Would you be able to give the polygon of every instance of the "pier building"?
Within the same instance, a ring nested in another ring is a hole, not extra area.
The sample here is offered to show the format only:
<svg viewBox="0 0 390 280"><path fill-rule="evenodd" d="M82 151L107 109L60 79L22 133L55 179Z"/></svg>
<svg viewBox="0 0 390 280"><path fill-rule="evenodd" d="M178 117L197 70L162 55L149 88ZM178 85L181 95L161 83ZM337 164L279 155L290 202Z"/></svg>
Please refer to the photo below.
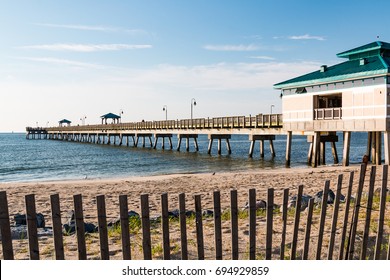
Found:
<svg viewBox="0 0 390 280"><path fill-rule="evenodd" d="M336 141L335 132L344 132L343 164L348 166L351 132L368 132L367 150L366 154L373 163L381 163L381 153L382 139L384 139L384 148L385 162L389 163L389 131L390 127L389 116L390 92L389 88L390 44L378 41L336 54L338 57L347 60L341 63L331 66L323 65L316 71L275 84L274 89L281 89L283 118L283 130L290 131L314 132L314 140L312 136L308 141L313 141L312 150L308 155L316 166L318 159L318 152L321 135L327 135L327 141Z"/></svg>

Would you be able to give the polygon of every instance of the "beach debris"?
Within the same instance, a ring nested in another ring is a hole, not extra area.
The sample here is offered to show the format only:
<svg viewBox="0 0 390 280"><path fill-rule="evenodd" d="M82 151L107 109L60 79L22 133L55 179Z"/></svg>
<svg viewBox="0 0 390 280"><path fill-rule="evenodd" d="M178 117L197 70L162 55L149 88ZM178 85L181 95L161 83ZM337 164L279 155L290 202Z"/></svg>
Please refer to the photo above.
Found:
<svg viewBox="0 0 390 280"><path fill-rule="evenodd" d="M121 221L120 217L119 217L113 221L110 222L106 225L109 227L115 227L120 225ZM134 218L136 219L140 219L140 215L135 211L131 210L128 213L128 219Z"/></svg>
<svg viewBox="0 0 390 280"><path fill-rule="evenodd" d="M10 227L11 231L11 236L12 240L28 239L27 225L20 225L18 226L12 226ZM53 231L52 228L38 228L37 230L37 234L38 238L40 237L47 236L51 236L53 235ZM1 235L1 231L0 234L0 241L2 240Z"/></svg>
<svg viewBox="0 0 390 280"><path fill-rule="evenodd" d="M26 214L17 214L14 216L15 226L27 225L26 218ZM37 222L37 228L44 228L45 226L45 219L43 214L42 213L38 213L36 214Z"/></svg>
<svg viewBox="0 0 390 280"><path fill-rule="evenodd" d="M304 194L302 195L301 206L300 211L303 211L308 207L309 201L312 197L309 195ZM297 199L297 195L293 195L295 196L290 196L288 201L288 205L287 207L288 209L295 208L296 206ZM282 212L282 207L281 210L280 208L281 212Z"/></svg>
<svg viewBox="0 0 390 280"><path fill-rule="evenodd" d="M333 204L335 199L335 193L330 189L329 189L327 201L327 204ZM322 203L323 191L319 191L314 197L314 203L316 204L320 204Z"/></svg>
<svg viewBox="0 0 390 280"><path fill-rule="evenodd" d="M259 200L257 201L256 202L256 210L263 209L261 210L266 210L267 206L267 202L263 200ZM246 202L245 206L244 206L243 210L245 210L249 209L249 202Z"/></svg>
<svg viewBox="0 0 390 280"><path fill-rule="evenodd" d="M67 213L68 222L65 224L63 224L63 229L64 233L69 234L71 234L75 232L76 230L76 224L74 210L72 210ZM95 225L91 223L85 223L84 221L84 227L85 233L94 233L98 231L98 227Z"/></svg>
<svg viewBox="0 0 390 280"><path fill-rule="evenodd" d="M211 210L205 209L207 210L203 210L202 215L204 217L213 217L214 213L212 210Z"/></svg>

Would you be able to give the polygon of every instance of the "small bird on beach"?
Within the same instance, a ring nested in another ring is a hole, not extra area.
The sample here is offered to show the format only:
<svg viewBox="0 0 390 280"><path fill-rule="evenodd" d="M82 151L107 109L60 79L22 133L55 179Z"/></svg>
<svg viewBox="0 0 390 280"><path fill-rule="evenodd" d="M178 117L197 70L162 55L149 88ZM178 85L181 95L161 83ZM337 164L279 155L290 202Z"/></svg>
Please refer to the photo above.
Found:
<svg viewBox="0 0 390 280"><path fill-rule="evenodd" d="M211 175L215 175L216 173L215 172Z"/></svg>

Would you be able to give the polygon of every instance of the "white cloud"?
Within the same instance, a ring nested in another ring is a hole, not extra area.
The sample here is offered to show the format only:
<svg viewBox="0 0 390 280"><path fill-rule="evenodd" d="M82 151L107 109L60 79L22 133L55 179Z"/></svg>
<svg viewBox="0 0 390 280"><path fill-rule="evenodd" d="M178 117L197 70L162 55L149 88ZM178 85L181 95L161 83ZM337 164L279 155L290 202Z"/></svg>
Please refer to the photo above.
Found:
<svg viewBox="0 0 390 280"><path fill-rule="evenodd" d="M129 34L135 35L140 34L146 34L148 33L144 30L140 29L127 29L115 27L103 26L82 25L74 24L60 24L40 23L35 23L35 25L47 27L58 28L70 29L79 30L89 31L110 32L123 32Z"/></svg>
<svg viewBox="0 0 390 280"><path fill-rule="evenodd" d="M325 39L325 37L321 36L312 36L308 34L304 34L306 35L298 35L290 36L287 38L294 40L313 40L324 41Z"/></svg>
<svg viewBox="0 0 390 280"><path fill-rule="evenodd" d="M84 52L108 51L132 50L139 49L148 49L152 48L152 45L141 45L119 44L47 44L43 45L37 45L23 46L19 48L26 49L44 50L51 51L63 51Z"/></svg>
<svg viewBox="0 0 390 280"><path fill-rule="evenodd" d="M49 57L19 57L18 59L31 61L38 62L51 63L49 64L65 65L74 67L91 68L100 69L104 68L104 66L96 64L82 62L78 61L61 59L57 58Z"/></svg>
<svg viewBox="0 0 390 280"><path fill-rule="evenodd" d="M214 51L253 51L258 50L261 48L257 45L252 44L246 45L241 44L239 45L207 45L203 46L204 49Z"/></svg>
<svg viewBox="0 0 390 280"><path fill-rule="evenodd" d="M250 56L249 58L257 59L268 60L275 60L275 59L274 57L266 56Z"/></svg>

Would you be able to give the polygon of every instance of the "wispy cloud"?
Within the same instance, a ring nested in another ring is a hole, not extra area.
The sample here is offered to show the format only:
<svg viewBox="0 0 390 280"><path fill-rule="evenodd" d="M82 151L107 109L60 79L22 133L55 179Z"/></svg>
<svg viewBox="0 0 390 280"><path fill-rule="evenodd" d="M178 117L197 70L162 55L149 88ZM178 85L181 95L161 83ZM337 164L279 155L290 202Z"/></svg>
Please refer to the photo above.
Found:
<svg viewBox="0 0 390 280"><path fill-rule="evenodd" d="M42 50L53 51L63 51L84 52L110 51L130 50L141 49L148 49L152 48L152 45L141 45L119 44L46 44L42 45L37 45L23 46L19 48L26 49Z"/></svg>
<svg viewBox="0 0 390 280"><path fill-rule="evenodd" d="M246 45L241 44L239 45L207 45L203 46L204 49L214 51L253 51L258 50L261 48L257 45L252 44Z"/></svg>
<svg viewBox="0 0 390 280"><path fill-rule="evenodd" d="M288 39L295 40L315 40L322 41L326 40L325 37L321 36L314 36L307 34L303 34L305 35L297 35L289 36Z"/></svg>
<svg viewBox="0 0 390 280"><path fill-rule="evenodd" d="M249 58L257 59L266 60L275 60L275 59L274 57L266 56L250 56Z"/></svg>
<svg viewBox="0 0 390 280"><path fill-rule="evenodd" d="M104 68L104 66L96 64L82 62L78 61L61 59L57 58L49 57L18 57L17 59L30 61L47 63L61 65L84 68L91 68L100 69Z"/></svg>
<svg viewBox="0 0 390 280"><path fill-rule="evenodd" d="M90 25L68 24L62 24L40 23L34 23L35 25L54 28L59 28L70 29L88 31L109 32L121 32L134 35L141 34L147 34L148 32L144 30L140 29L130 29L115 27L106 26L102 26L96 25L98 26Z"/></svg>

